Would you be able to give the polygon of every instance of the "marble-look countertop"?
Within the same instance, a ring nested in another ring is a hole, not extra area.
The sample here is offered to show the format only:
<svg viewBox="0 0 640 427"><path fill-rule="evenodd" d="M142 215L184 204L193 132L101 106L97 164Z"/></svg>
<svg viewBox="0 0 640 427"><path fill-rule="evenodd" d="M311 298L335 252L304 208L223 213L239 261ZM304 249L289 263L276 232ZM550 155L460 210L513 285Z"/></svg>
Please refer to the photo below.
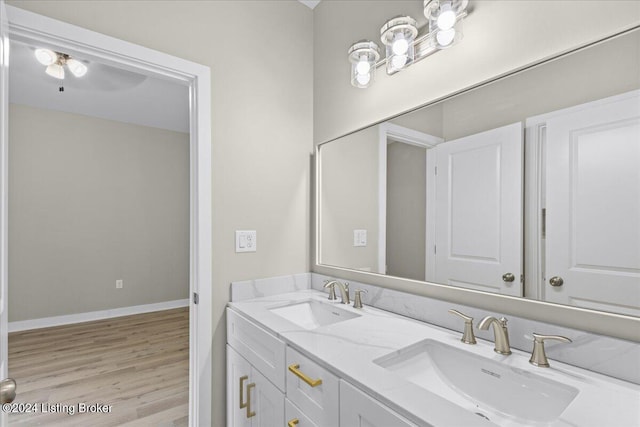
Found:
<svg viewBox="0 0 640 427"><path fill-rule="evenodd" d="M285 342L339 377L346 380L415 423L421 425L444 426L520 426L523 421L501 416L493 423L454 403L411 382L376 364L375 360L426 339L432 339L448 345L535 375L577 388L581 391L559 418L550 424L535 424L560 427L616 425L620 427L640 425L640 386L611 378L551 360L551 368L536 368L528 363L529 354L516 350L509 357L493 352L493 343L478 339L478 345L468 345L461 342L459 333L371 307L357 310L350 306L333 301L339 308L361 314L355 318L309 330L303 328L271 312L271 309L309 300L327 302L327 294L314 290L299 291L229 303L231 309L265 328Z"/></svg>

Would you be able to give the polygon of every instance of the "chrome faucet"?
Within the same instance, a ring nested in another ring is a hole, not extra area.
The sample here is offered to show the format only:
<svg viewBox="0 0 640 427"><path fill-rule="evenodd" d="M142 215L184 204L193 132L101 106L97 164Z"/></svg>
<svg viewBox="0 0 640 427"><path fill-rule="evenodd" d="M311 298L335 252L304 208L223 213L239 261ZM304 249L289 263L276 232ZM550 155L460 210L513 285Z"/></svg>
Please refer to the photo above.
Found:
<svg viewBox="0 0 640 427"><path fill-rule="evenodd" d="M349 283L342 283L337 280L330 280L325 283L324 288L329 288L329 300L336 300L335 289L336 285L340 291L341 297L341 304L350 304L349 291Z"/></svg>
<svg viewBox="0 0 640 427"><path fill-rule="evenodd" d="M507 319L503 317L499 319L492 316L487 316L482 319L478 325L478 328L482 330L488 330L489 325L493 325L493 328L495 340L495 346L494 351L500 354L508 355L512 353L510 347L507 325Z"/></svg>

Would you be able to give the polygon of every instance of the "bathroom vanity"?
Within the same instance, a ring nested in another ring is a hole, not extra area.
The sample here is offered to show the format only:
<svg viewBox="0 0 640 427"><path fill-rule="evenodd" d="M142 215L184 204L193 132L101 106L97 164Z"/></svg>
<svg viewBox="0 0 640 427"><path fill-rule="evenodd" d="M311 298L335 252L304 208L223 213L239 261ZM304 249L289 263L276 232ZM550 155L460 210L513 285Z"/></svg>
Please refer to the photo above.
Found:
<svg viewBox="0 0 640 427"><path fill-rule="evenodd" d="M240 299L238 291L227 309L227 417L229 426L380 426L519 426L523 425L566 426L640 426L640 386L558 362L550 355L550 368L535 367L529 363L530 353L514 349L510 356L494 353L494 342L479 338L476 345L464 344L459 332L422 322L367 305L367 297L363 309L327 299L328 293L305 285L279 291L277 286L264 287L271 292L256 292L255 286L237 283L251 290ZM439 316L456 319L444 310Z"/></svg>

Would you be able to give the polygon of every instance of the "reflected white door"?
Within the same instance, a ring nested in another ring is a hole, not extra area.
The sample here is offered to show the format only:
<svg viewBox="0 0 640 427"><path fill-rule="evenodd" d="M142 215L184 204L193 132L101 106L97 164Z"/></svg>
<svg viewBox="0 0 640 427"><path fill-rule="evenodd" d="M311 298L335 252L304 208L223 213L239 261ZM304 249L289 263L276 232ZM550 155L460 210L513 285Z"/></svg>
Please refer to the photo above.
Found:
<svg viewBox="0 0 640 427"><path fill-rule="evenodd" d="M8 283L7 264L8 260L7 249L7 211L7 188L8 122L8 52L9 46L7 17L4 0L0 0L0 193L2 198L0 202L0 381L8 376L8 342L7 291ZM7 425L6 414L2 413L0 417L0 426Z"/></svg>
<svg viewBox="0 0 640 427"><path fill-rule="evenodd" d="M546 169L546 246L544 298L549 301L640 316L640 95L637 91L627 95L590 103L575 111L554 117L547 121ZM562 286L552 286L551 278L556 285L562 279Z"/></svg>
<svg viewBox="0 0 640 427"><path fill-rule="evenodd" d="M450 285L516 296L522 296L521 276L522 272L523 162L523 130L521 122L440 144L435 148L437 169L436 184L436 245L434 249L436 262L436 282Z"/></svg>

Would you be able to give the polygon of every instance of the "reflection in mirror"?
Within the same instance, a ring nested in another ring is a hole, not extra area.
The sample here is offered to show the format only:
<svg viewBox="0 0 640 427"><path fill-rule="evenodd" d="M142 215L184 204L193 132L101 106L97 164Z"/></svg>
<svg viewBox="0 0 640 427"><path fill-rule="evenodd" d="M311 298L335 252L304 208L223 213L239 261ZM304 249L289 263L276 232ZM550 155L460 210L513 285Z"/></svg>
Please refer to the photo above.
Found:
<svg viewBox="0 0 640 427"><path fill-rule="evenodd" d="M328 265L515 296L521 296L604 311L640 316L640 30L634 30L448 99L319 146L319 264Z"/></svg>

